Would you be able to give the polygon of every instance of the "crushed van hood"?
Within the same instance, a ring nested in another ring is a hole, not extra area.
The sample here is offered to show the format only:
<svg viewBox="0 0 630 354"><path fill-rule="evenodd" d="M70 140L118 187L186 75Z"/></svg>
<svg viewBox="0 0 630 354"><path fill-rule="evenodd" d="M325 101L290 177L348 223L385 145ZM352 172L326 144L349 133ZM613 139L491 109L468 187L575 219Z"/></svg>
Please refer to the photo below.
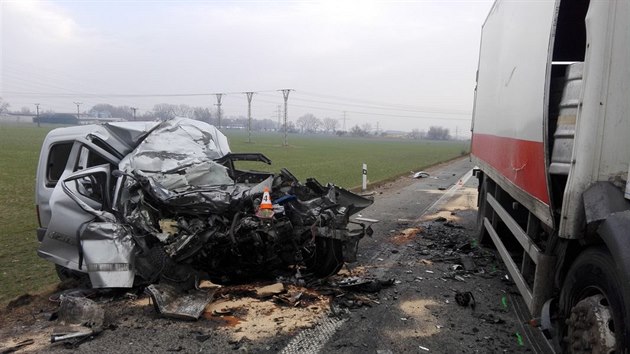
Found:
<svg viewBox="0 0 630 354"><path fill-rule="evenodd" d="M271 163L263 154L231 154L227 139L218 129L205 123L183 118L178 118L161 123L138 139L132 150L124 155L116 165L94 167L94 173L107 174L107 178L97 178L87 169L64 175L56 188L63 189L51 198L52 219L39 250L41 256L73 271L87 272L94 287L131 287L138 283L169 283L181 289L190 289L202 279L223 282L256 277L270 277L285 274L301 276L325 277L336 273L346 261L355 261L359 239L371 231L364 225L350 220L351 215L371 205L372 201L332 184L323 185L311 177L302 183L284 168L278 174L240 170L234 167L234 161L250 160ZM94 190L112 194L105 199L99 194L97 199L112 200L98 205L87 199ZM70 235L72 226L68 223L75 213L84 224L76 229L78 241ZM86 180L91 181L87 190L73 189ZM96 187L94 183L111 180L111 185ZM118 125L115 134L124 135L124 126ZM262 199L270 200L265 209L260 207Z"/></svg>

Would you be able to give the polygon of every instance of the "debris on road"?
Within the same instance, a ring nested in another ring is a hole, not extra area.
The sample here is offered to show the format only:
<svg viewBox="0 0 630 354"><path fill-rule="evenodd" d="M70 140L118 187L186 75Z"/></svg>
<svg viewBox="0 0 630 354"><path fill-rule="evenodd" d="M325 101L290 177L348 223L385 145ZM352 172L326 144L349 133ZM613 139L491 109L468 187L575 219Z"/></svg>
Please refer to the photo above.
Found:
<svg viewBox="0 0 630 354"><path fill-rule="evenodd" d="M466 292L456 292L455 297L456 303L461 306L466 307L470 306L473 310L474 310L476 306L476 302L472 292L468 291Z"/></svg>
<svg viewBox="0 0 630 354"><path fill-rule="evenodd" d="M282 293L285 292L285 288L283 283L277 283L265 286L256 289L255 291L258 298L268 298Z"/></svg>
<svg viewBox="0 0 630 354"><path fill-rule="evenodd" d="M34 340L32 339L27 339L18 342L9 346L4 347L0 347L0 354L5 354L12 353L21 349L27 346L34 344Z"/></svg>
<svg viewBox="0 0 630 354"><path fill-rule="evenodd" d="M62 296L60 306L58 310L58 318L61 323L68 325L79 325L93 328L102 327L104 319L104 310L102 306L90 299L80 297L66 296Z"/></svg>
<svg viewBox="0 0 630 354"><path fill-rule="evenodd" d="M426 178L430 176L431 175L427 172L423 171L421 171L413 173L413 178L417 179L420 178Z"/></svg>
<svg viewBox="0 0 630 354"><path fill-rule="evenodd" d="M60 299L60 305L57 312L59 321L61 325L53 329L50 339L51 343L65 342L69 347L75 348L85 341L93 338L102 332L105 312L102 306L91 299L62 295Z"/></svg>
<svg viewBox="0 0 630 354"><path fill-rule="evenodd" d="M207 290L200 289L198 290L194 289L186 291L181 290L174 286L167 284L152 284L145 288L153 300L157 310L162 316L171 318L187 320L198 320L208 303L212 301L215 292L213 289Z"/></svg>

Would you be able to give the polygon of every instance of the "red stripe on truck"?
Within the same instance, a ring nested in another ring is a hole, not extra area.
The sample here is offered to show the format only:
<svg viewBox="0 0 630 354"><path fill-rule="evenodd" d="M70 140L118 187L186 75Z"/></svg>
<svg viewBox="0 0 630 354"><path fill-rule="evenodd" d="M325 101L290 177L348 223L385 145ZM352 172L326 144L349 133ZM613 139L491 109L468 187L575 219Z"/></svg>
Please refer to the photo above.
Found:
<svg viewBox="0 0 630 354"><path fill-rule="evenodd" d="M521 189L549 206L549 200L545 170L545 161L544 146L542 142L530 141L484 134L473 134L472 145L472 154L489 164L501 174L512 182Z"/></svg>

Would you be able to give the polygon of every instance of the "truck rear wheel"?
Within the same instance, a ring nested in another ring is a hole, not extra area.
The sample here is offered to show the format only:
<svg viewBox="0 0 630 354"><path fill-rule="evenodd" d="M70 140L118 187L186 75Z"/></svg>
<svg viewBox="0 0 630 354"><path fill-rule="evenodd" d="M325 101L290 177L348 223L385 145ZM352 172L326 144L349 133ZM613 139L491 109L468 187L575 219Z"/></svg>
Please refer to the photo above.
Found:
<svg viewBox="0 0 630 354"><path fill-rule="evenodd" d="M625 305L620 281L616 273L616 268L609 251L603 247L590 248L581 253L571 267L564 282L560 297L560 308L566 318L560 324L563 337L562 342L563 352L574 353L596 352L601 353L625 353L628 348L628 340L626 332L629 326L624 321Z"/></svg>

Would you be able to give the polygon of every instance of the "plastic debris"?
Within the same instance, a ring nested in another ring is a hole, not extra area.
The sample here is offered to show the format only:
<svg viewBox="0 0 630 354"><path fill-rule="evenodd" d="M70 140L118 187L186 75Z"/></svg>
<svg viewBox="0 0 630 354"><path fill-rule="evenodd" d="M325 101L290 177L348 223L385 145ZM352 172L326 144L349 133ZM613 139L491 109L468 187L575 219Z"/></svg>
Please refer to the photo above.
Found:
<svg viewBox="0 0 630 354"><path fill-rule="evenodd" d="M507 309L508 305L507 298L506 296L503 296L501 300L501 303L503 307Z"/></svg>
<svg viewBox="0 0 630 354"><path fill-rule="evenodd" d="M430 176L431 175L427 172L423 171L420 171L413 174L413 178L417 179L420 178L426 178Z"/></svg>
<svg viewBox="0 0 630 354"><path fill-rule="evenodd" d="M256 296L260 298L266 298L283 293L284 292L285 292L284 284L280 283L277 283L273 284L262 287L256 289Z"/></svg>
<svg viewBox="0 0 630 354"><path fill-rule="evenodd" d="M521 337L520 333L516 332L515 335L517 338L517 342L519 346L524 346L524 342L522 336Z"/></svg>
<svg viewBox="0 0 630 354"><path fill-rule="evenodd" d="M457 304L464 307L468 307L469 306L474 310L476 306L476 302L474 297L472 293L469 291L467 292L456 292L455 296L455 300Z"/></svg>

